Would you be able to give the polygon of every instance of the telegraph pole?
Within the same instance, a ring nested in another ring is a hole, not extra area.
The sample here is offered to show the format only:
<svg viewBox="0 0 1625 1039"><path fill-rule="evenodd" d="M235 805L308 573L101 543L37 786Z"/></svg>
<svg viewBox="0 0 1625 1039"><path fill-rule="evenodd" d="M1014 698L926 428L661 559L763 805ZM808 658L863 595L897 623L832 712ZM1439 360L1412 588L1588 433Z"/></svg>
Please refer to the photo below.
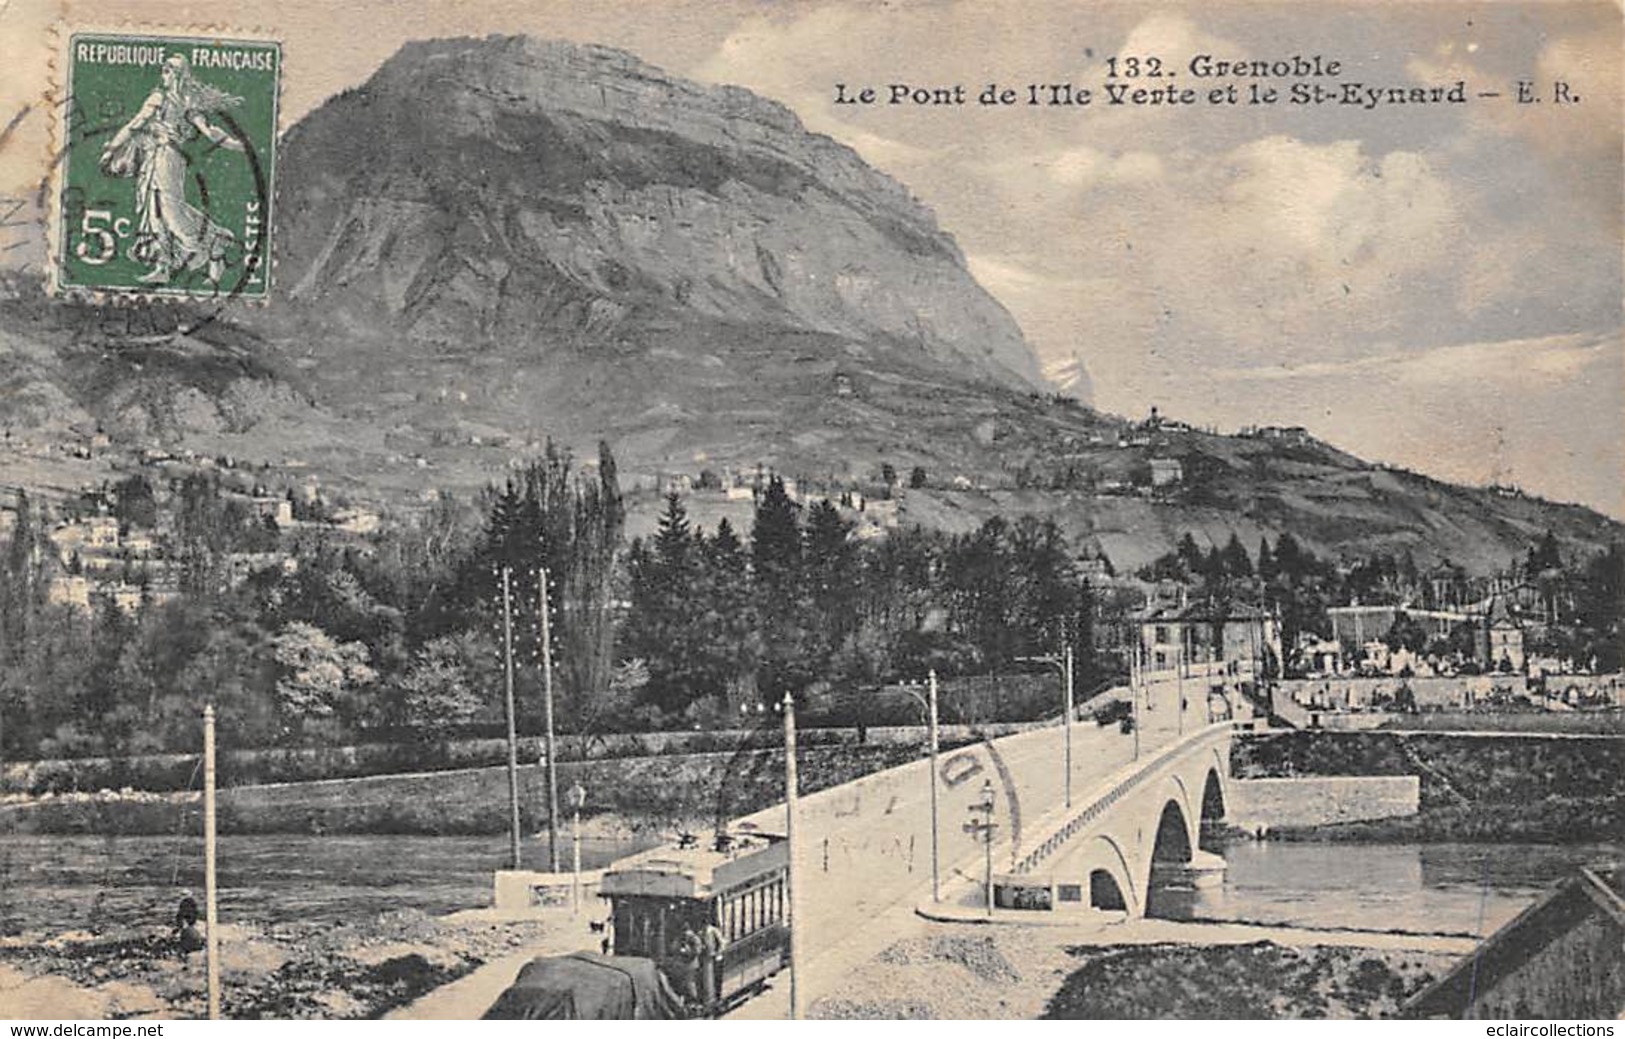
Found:
<svg viewBox="0 0 1625 1039"><path fill-rule="evenodd" d="M931 865L933 903L940 902L940 891L938 791L939 783L938 760L939 750L938 695L937 675L933 667L928 673L929 744L930 758Z"/></svg>
<svg viewBox="0 0 1625 1039"><path fill-rule="evenodd" d="M799 914L795 911L799 890L795 825L798 808L798 787L794 696L786 691L782 702L785 746L786 800L787 887L786 914L789 936L789 1019L794 1020L801 1018L800 995L797 982L799 955L797 935Z"/></svg>
<svg viewBox="0 0 1625 1039"><path fill-rule="evenodd" d="M1072 779L1073 775L1072 736L1074 705L1074 648L1069 642L1063 649L1065 696L1065 720L1064 724L1065 766L1064 804L1067 809L1072 806Z"/></svg>
<svg viewBox="0 0 1625 1039"><path fill-rule="evenodd" d="M550 870L556 873L560 868L558 841L558 786L552 672L551 613L548 590L549 584L549 571L544 567L539 570L539 600L544 692L544 708L546 765L545 770L548 801L548 819Z"/></svg>
<svg viewBox="0 0 1625 1039"><path fill-rule="evenodd" d="M520 806L519 802L512 632L512 607L511 570L507 565L501 568L505 693L505 707L508 748L508 778L510 809L510 868L518 870L521 866Z"/></svg>
<svg viewBox="0 0 1625 1039"><path fill-rule="evenodd" d="M215 736L215 712L212 704L207 704L204 709L204 814L207 993L208 1019L220 1019L220 956L218 923L216 850L217 836Z"/></svg>

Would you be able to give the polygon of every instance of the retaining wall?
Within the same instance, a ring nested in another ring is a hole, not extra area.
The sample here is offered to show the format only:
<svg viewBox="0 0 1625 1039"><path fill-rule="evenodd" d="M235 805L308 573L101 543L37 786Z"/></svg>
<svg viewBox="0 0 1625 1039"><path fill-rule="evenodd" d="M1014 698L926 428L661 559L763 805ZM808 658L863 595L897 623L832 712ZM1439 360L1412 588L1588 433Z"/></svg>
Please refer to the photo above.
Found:
<svg viewBox="0 0 1625 1039"><path fill-rule="evenodd" d="M1226 822L1251 831L1262 827L1315 825L1410 816L1419 811L1420 781L1418 776L1381 776L1377 777L1310 777L1240 780L1232 780L1227 791Z"/></svg>

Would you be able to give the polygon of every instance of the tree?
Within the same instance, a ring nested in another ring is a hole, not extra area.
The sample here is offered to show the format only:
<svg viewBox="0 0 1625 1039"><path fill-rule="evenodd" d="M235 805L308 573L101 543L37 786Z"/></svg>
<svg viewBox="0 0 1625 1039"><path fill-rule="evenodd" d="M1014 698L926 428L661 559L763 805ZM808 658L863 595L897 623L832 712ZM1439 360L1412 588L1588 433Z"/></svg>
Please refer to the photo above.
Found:
<svg viewBox="0 0 1625 1039"><path fill-rule="evenodd" d="M925 487L927 483L927 473L924 467L916 465L911 470L909 481L909 487L912 489L920 489Z"/></svg>
<svg viewBox="0 0 1625 1039"><path fill-rule="evenodd" d="M757 503L751 537L752 575L763 648L758 674L758 689L770 699L787 690L796 691L805 687L812 677L806 654L808 633L805 601L806 569L798 506L788 498L782 479L774 475Z"/></svg>
<svg viewBox="0 0 1625 1039"><path fill-rule="evenodd" d="M540 607L539 571L549 573L548 601L563 718L571 725L592 712L587 702L606 688L614 653L614 633L611 606L615 562L620 551L625 517L615 460L606 442L600 442L596 475L576 471L569 453L548 442L542 457L529 463L519 478L488 492L488 522L475 552L461 569L459 598L466 608L491 616L496 575L504 565L512 571L511 593L520 617L535 617ZM525 625L530 662L540 660L539 625Z"/></svg>
<svg viewBox="0 0 1625 1039"><path fill-rule="evenodd" d="M289 732L309 730L312 722L331 720L341 724L357 715L356 693L373 682L377 675L369 665L369 654L366 646L358 642L340 643L315 625L294 621L284 627L272 641L273 657L280 670L276 686L278 704Z"/></svg>
<svg viewBox="0 0 1625 1039"><path fill-rule="evenodd" d="M1247 579L1253 577L1253 566L1249 556L1236 533L1232 532L1230 537L1223 550L1224 570L1227 576L1238 579Z"/></svg>
<svg viewBox="0 0 1625 1039"><path fill-rule="evenodd" d="M1427 646L1429 639L1426 628L1417 619L1400 610L1383 639L1391 651L1396 651L1403 648L1414 653L1421 653Z"/></svg>
<svg viewBox="0 0 1625 1039"><path fill-rule="evenodd" d="M646 698L668 713L681 712L703 689L703 665L698 656L704 651L696 632L699 611L705 607L698 546L679 495L670 494L651 544L635 542L629 559L631 606L623 631L623 656L647 661L648 679L643 688Z"/></svg>
<svg viewBox="0 0 1625 1039"><path fill-rule="evenodd" d="M1203 572L1206 565L1206 557L1191 533L1187 531L1180 538L1176 547L1176 554L1187 575L1193 576Z"/></svg>
<svg viewBox="0 0 1625 1039"><path fill-rule="evenodd" d="M479 679L479 660L489 660L494 647L482 642L469 633L458 636L439 637L426 643L414 656L409 670L397 680L397 693L400 702L401 720L426 735L435 734L447 727L467 723L481 714L488 704Z"/></svg>

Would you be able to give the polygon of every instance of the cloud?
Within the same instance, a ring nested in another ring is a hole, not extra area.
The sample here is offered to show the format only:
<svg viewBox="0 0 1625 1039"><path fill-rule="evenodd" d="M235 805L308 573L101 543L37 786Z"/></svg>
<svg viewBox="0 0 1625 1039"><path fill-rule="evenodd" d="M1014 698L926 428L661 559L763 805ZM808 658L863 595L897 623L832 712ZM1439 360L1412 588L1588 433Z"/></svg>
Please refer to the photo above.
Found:
<svg viewBox="0 0 1625 1039"><path fill-rule="evenodd" d="M1222 392L1169 398L1169 412L1202 421L1224 421L1210 402L1230 396L1254 401L1254 420L1303 425L1366 458L1387 461L1443 478L1471 483L1508 483L1561 500L1579 500L1625 519L1625 492L1619 477L1625 470L1625 414L1618 405L1625 388L1625 339L1616 331L1454 344L1430 349L1397 349L1336 363L1280 364L1254 368L1223 367L1212 373Z"/></svg>
<svg viewBox="0 0 1625 1039"><path fill-rule="evenodd" d="M1122 56L1155 55L1180 67L1198 54L1212 54L1223 59L1240 59L1246 56L1246 50L1234 42L1201 30L1190 18L1182 14L1159 12L1144 19L1128 33L1119 52Z"/></svg>
<svg viewBox="0 0 1625 1039"><path fill-rule="evenodd" d="M1387 380L1417 385L1432 384L1456 385L1489 377L1517 384L1531 378L1560 382L1572 379L1590 367L1615 356L1625 362L1625 350L1619 337L1583 333L1495 342L1475 342L1409 351L1393 350L1340 362L1288 363L1245 368L1221 367L1212 369L1209 376L1218 382L1268 382L1378 375Z"/></svg>

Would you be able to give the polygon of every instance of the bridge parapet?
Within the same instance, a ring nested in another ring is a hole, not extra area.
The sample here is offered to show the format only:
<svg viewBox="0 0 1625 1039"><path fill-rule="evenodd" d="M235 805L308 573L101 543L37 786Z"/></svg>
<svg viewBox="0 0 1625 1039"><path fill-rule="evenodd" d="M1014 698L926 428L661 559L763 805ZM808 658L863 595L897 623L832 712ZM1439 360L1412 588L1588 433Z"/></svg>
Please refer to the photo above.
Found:
<svg viewBox="0 0 1625 1039"><path fill-rule="evenodd" d="M1038 831L1042 836L1031 843L1025 853L1017 853L1013 874L1029 874L1073 838L1083 833L1100 820L1120 801L1172 763L1217 741L1230 738L1233 724L1226 721L1210 725L1162 749L1145 762L1129 766L1104 782L1081 807L1054 813L1039 826Z"/></svg>

